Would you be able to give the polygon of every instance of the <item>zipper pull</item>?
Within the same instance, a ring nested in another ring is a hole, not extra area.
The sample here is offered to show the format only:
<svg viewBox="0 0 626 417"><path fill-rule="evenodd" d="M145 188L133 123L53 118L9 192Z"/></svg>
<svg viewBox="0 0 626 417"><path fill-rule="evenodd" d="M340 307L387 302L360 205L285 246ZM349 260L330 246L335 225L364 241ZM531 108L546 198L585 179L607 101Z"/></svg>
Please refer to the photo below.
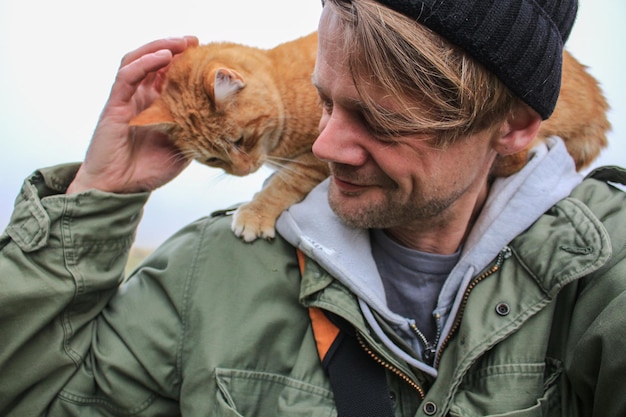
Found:
<svg viewBox="0 0 626 417"><path fill-rule="evenodd" d="M497 268L501 267L504 261L504 260L509 259L512 255L512 251L510 247L509 246L505 246L499 253L496 259L495 264L494 266Z"/></svg>
<svg viewBox="0 0 626 417"><path fill-rule="evenodd" d="M435 355L436 357L436 347L429 345L429 346L423 348L422 358L425 363L431 366L433 366Z"/></svg>

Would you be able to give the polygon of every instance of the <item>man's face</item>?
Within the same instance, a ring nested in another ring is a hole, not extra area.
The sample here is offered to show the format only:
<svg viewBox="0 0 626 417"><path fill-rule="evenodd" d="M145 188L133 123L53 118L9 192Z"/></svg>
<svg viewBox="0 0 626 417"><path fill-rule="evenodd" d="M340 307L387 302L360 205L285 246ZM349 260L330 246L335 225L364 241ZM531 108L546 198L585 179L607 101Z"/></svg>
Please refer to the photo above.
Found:
<svg viewBox="0 0 626 417"><path fill-rule="evenodd" d="M443 149L433 146L432 138L415 135L389 138L379 134L380 128L370 125L364 115L367 110L357 91L352 77L345 63L342 41L341 26L327 5L323 12L319 28L319 48L314 78L323 106L323 115L320 122L320 134L312 149L318 158L328 162L331 170L329 201L334 212L345 222L354 227L387 229L392 235L431 232L439 234L451 228L466 228L473 212L484 200L487 190L487 175L496 153L491 149L489 136L485 133L463 138ZM359 86L384 107L393 111L395 102L374 84Z"/></svg>

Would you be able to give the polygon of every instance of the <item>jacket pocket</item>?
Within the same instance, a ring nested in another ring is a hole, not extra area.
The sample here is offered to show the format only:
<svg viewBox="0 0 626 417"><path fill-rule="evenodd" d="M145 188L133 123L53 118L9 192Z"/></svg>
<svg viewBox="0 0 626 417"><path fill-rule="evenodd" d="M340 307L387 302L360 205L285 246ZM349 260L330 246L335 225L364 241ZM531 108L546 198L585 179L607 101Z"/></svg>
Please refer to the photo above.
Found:
<svg viewBox="0 0 626 417"><path fill-rule="evenodd" d="M318 417L337 417L332 393L325 388L314 385L286 376L264 372L217 368L215 374L218 389L216 401L216 416L231 417L297 417L301 416Z"/></svg>
<svg viewBox="0 0 626 417"><path fill-rule="evenodd" d="M451 404L449 415L453 417L534 417L560 415L560 398L557 380L562 371L560 362L550 360L545 363L511 364L485 367L467 377L460 387Z"/></svg>

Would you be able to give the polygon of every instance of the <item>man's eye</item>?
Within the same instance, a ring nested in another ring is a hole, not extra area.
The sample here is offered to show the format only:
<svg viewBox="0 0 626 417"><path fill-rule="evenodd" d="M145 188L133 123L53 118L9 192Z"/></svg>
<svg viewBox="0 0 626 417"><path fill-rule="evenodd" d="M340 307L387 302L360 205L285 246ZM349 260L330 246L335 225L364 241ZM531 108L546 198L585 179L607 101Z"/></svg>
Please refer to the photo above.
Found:
<svg viewBox="0 0 626 417"><path fill-rule="evenodd" d="M331 100L320 98L320 104L324 112L329 113L327 114L332 114L333 107L333 103Z"/></svg>

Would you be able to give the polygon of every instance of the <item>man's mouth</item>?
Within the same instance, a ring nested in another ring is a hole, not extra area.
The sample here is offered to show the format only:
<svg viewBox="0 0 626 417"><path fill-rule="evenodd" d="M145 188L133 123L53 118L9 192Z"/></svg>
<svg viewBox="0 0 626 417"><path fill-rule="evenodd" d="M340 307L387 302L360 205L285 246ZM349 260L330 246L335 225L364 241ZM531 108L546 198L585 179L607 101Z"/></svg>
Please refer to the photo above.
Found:
<svg viewBox="0 0 626 417"><path fill-rule="evenodd" d="M364 184L359 184L348 179L342 179L336 176L333 176L333 180L339 191L350 194L351 193L356 193L361 192L369 186Z"/></svg>

